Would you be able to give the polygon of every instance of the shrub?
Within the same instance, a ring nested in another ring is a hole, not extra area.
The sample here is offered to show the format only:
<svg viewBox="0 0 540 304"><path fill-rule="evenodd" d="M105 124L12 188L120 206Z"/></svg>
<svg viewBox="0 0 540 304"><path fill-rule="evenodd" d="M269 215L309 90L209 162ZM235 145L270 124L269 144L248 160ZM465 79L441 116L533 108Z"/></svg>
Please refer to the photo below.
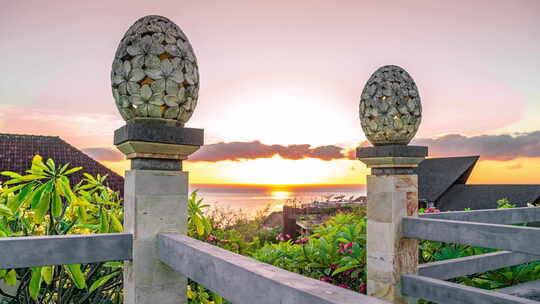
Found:
<svg viewBox="0 0 540 304"><path fill-rule="evenodd" d="M366 224L364 216L352 213L338 214L316 229L314 234L310 236L302 236L295 240L285 240L277 244L268 244L256 251L253 257L259 260L287 270L356 291L365 292L365 260Z"/></svg>
<svg viewBox="0 0 540 304"><path fill-rule="evenodd" d="M2 172L2 174L12 178L0 186L0 237L101 233L118 232L123 231L121 202L118 194L104 185L106 176L95 177L84 173L85 179L72 187L69 175L83 168L69 168L69 163L58 167L51 158L44 163L41 156L37 155L33 158L31 167L24 176L13 172ZM109 263L83 264L36 267L24 269L14 269L0 270L0 277L6 285L18 286L15 295L0 291L11 303L122 303L122 263Z"/></svg>

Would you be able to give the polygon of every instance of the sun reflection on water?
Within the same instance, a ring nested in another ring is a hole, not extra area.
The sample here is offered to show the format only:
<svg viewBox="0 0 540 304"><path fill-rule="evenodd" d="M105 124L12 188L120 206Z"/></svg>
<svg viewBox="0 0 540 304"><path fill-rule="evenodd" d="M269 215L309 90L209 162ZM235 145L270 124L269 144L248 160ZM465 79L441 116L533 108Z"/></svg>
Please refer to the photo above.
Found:
<svg viewBox="0 0 540 304"><path fill-rule="evenodd" d="M274 190L270 193L271 198L275 200L281 200L291 198L291 195L292 193L288 191L278 190L280 191Z"/></svg>

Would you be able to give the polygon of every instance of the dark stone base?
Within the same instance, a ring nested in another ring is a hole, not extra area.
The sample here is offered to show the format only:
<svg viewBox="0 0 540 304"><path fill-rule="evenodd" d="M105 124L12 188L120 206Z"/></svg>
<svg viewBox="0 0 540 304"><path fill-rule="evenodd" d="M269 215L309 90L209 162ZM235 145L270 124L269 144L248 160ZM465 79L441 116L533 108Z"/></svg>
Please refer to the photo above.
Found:
<svg viewBox="0 0 540 304"><path fill-rule="evenodd" d="M408 157L412 158L421 157L426 157L428 154L428 148L425 146L394 145L393 145L387 145L383 146L360 147L356 149L358 159L365 158L397 157Z"/></svg>
<svg viewBox="0 0 540 304"><path fill-rule="evenodd" d="M371 168L371 174L374 175L407 175L416 174L414 168Z"/></svg>
<svg viewBox="0 0 540 304"><path fill-rule="evenodd" d="M180 160L168 159L144 158L136 158L131 160L131 169L146 170L154 170L177 171L182 171L182 163Z"/></svg>
<svg viewBox="0 0 540 304"><path fill-rule="evenodd" d="M130 122L128 123L114 132L114 144L119 145L128 141L137 141L159 143L183 145L201 146L204 145L204 129L187 128L176 126L171 126L156 124L145 124Z"/></svg>

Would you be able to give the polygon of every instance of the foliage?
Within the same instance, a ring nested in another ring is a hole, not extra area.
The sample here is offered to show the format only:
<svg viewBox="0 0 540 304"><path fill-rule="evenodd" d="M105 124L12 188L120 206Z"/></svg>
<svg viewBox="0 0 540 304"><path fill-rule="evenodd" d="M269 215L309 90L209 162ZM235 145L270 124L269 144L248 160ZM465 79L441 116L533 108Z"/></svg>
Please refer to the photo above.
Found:
<svg viewBox="0 0 540 304"><path fill-rule="evenodd" d="M308 237L304 236L296 240L286 240L277 244L268 244L256 251L253 257L259 260L284 269L350 289L365 292L365 260L366 224L363 215L350 213L348 214L338 214L316 229L314 234Z"/></svg>
<svg viewBox="0 0 540 304"><path fill-rule="evenodd" d="M206 241L229 250L253 257L259 260L290 271L360 292L365 292L366 285L365 260L365 246L366 228L365 207L355 208L350 214L339 213L329 219L315 230L314 234L293 239L287 235L279 234L273 239L267 238L262 246L252 244L254 249L243 251L235 247L228 246L219 241L225 233L235 235L236 240L241 241L242 234L236 234L234 228L220 230L224 228L219 224L213 216L212 227L220 227L212 231ZM540 262L535 262L453 279L452 281L458 283L485 289L496 289L540 278ZM487 253L496 251L494 250L462 245L428 241L420 241L419 246L420 263L426 263ZM214 299L212 293L195 283L192 287L193 297L190 303L212 303ZM499 208L511 208L515 206L503 199L498 202ZM419 211L430 213L440 213L436 208L427 208ZM235 227L233 224L227 227Z"/></svg>
<svg viewBox="0 0 540 304"><path fill-rule="evenodd" d="M0 237L81 234L119 232L123 231L122 221L123 214L119 195L104 185L106 177L99 175L95 177L85 173L82 182L72 186L68 176L83 168L69 168L69 163L58 167L51 158L45 162L37 155L33 158L31 167L24 176L13 172L1 172L11 179L0 186ZM16 269L0 270L0 278L7 285L17 287L15 295L0 291L12 303L122 303L122 284L121 263L104 263L36 267L24 269Z"/></svg>

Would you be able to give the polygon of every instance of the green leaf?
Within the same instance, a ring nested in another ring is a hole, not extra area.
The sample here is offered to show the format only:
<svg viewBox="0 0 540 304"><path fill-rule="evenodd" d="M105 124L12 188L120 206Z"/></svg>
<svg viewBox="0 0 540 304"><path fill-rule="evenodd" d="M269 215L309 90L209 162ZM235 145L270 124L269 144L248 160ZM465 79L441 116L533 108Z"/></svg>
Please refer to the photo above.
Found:
<svg viewBox="0 0 540 304"><path fill-rule="evenodd" d="M113 273L100 278L101 279L96 280L90 287L89 289L89 293L91 293L95 290L103 285L112 278L117 274L115 274Z"/></svg>
<svg viewBox="0 0 540 304"><path fill-rule="evenodd" d="M217 293L211 292L215 304L223 304L224 302L223 298L219 295Z"/></svg>
<svg viewBox="0 0 540 304"><path fill-rule="evenodd" d="M35 223L40 224L41 224L45 215L48 211L50 207L50 198L51 194L47 192L43 192L38 206L35 210L35 215L34 219Z"/></svg>
<svg viewBox="0 0 540 304"><path fill-rule="evenodd" d="M34 267L32 268L32 272L31 279L29 285L29 293L31 298L35 300L36 300L39 295L40 290L41 286L42 277L41 274L41 268L43 267Z"/></svg>
<svg viewBox="0 0 540 304"><path fill-rule="evenodd" d="M52 206L51 211L52 215L54 218L58 218L62 215L63 207L62 201L60 195L58 191L54 191L54 192L52 195Z"/></svg>
<svg viewBox="0 0 540 304"><path fill-rule="evenodd" d="M201 236L205 235L204 234L204 227L201 220L198 216L194 216L196 217L193 217L194 223L196 227L197 233Z"/></svg>
<svg viewBox="0 0 540 304"><path fill-rule="evenodd" d="M13 214L12 210L5 205L4 204L0 204L0 216L13 216Z"/></svg>
<svg viewBox="0 0 540 304"><path fill-rule="evenodd" d="M109 214L109 218L111 219L111 223L112 231L110 232L122 232L124 231L123 226L119 219L114 215L113 214Z"/></svg>
<svg viewBox="0 0 540 304"><path fill-rule="evenodd" d="M46 162L49 167L52 171L56 171L54 170L56 169L54 161L50 158L49 157Z"/></svg>
<svg viewBox="0 0 540 304"><path fill-rule="evenodd" d="M17 278L16 273L14 269L11 269L11 270L7 272L4 278L5 283L9 286L16 286L17 282Z"/></svg>
<svg viewBox="0 0 540 304"><path fill-rule="evenodd" d="M44 190L44 185L42 185L35 189L34 191L31 203L31 208L34 209L38 208L39 202L40 204L42 194Z"/></svg>
<svg viewBox="0 0 540 304"><path fill-rule="evenodd" d="M347 270L351 269L352 268L358 267L358 265L346 265L348 266L343 266L335 270L332 274L332 276L336 276L335 275Z"/></svg>
<svg viewBox="0 0 540 304"><path fill-rule="evenodd" d="M9 188L3 190L3 194L8 194L16 191L20 189L25 186L25 184L22 184Z"/></svg>
<svg viewBox="0 0 540 304"><path fill-rule="evenodd" d="M123 267L123 263L121 262L107 262L103 264L106 267L110 267L114 268Z"/></svg>
<svg viewBox="0 0 540 304"><path fill-rule="evenodd" d="M21 175L15 172L8 171L4 171L0 173L2 175L16 179L18 179L22 177Z"/></svg>
<svg viewBox="0 0 540 304"><path fill-rule="evenodd" d="M41 270L41 275L46 284L51 284L53 278L54 270L54 266L43 266Z"/></svg>
<svg viewBox="0 0 540 304"><path fill-rule="evenodd" d="M100 226L99 233L108 233L110 228L109 221L106 211L102 209L100 217Z"/></svg>
<svg viewBox="0 0 540 304"><path fill-rule="evenodd" d="M67 171L64 173L62 174L64 175L68 175L76 172L84 168L82 167L74 167L76 168L72 168Z"/></svg>
<svg viewBox="0 0 540 304"><path fill-rule="evenodd" d="M73 264L69 265L64 265L64 266L66 270L69 274L73 281L75 285L78 289L84 289L87 287L85 277L83 273L80 268L81 264Z"/></svg>
<svg viewBox="0 0 540 304"><path fill-rule="evenodd" d="M8 207L12 210L11 211L15 213L31 192L32 186L31 184L26 184L19 192L16 196L14 200L13 200L8 203Z"/></svg>

